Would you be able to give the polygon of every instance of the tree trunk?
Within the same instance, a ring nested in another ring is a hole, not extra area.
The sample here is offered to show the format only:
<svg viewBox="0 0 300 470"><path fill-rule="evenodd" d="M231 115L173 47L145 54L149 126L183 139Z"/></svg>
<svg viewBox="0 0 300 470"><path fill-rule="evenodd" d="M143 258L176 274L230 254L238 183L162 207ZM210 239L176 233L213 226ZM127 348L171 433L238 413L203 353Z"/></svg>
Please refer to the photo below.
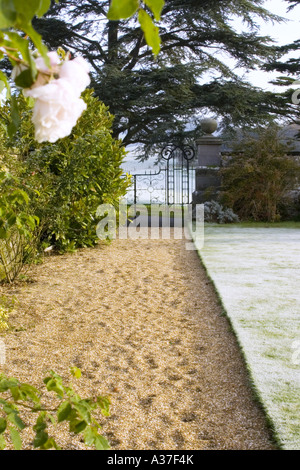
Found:
<svg viewBox="0 0 300 470"><path fill-rule="evenodd" d="M119 22L117 21L109 21L108 24L108 64L117 64L118 54L118 34Z"/></svg>

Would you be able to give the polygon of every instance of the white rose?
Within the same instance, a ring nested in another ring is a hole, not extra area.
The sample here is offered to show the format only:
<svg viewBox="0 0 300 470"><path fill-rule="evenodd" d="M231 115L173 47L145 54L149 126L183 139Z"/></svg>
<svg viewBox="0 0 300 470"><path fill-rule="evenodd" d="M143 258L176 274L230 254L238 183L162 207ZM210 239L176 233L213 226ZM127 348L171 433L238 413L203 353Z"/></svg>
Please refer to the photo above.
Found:
<svg viewBox="0 0 300 470"><path fill-rule="evenodd" d="M36 66L38 73L37 79L34 83L31 88L41 86L49 82L50 77L51 73L59 73L59 68L60 58L56 51L52 51L47 53L50 60L50 69L46 64L42 57L38 57L35 61ZM28 69L27 65L22 64L18 64L13 68L11 76L13 80L23 71Z"/></svg>
<svg viewBox="0 0 300 470"><path fill-rule="evenodd" d="M32 88L39 87L48 83L50 79L51 74L57 73L58 75L59 71L60 58L56 51L51 51L47 53L50 60L50 69L46 64L42 57L38 57L35 61L38 73L37 79L31 87Z"/></svg>
<svg viewBox="0 0 300 470"><path fill-rule="evenodd" d="M70 134L78 119L86 108L86 105L80 97L81 93L90 84L89 69L89 64L81 57L66 61L60 64L60 59L57 53L53 51L48 53L50 61L50 68L48 68L42 57L37 58L35 62L39 73L36 81L30 89L23 90L24 95L32 97L36 100L33 111L32 120L35 126L35 137L38 142L42 142L46 141L53 142ZM58 79L54 78L53 74L58 75Z"/></svg>
<svg viewBox="0 0 300 470"><path fill-rule="evenodd" d="M86 103L75 94L73 89L67 80L62 79L53 80L48 84L23 91L25 95L36 99L33 111L32 120L35 126L35 137L38 142L48 141L52 143L70 134L78 119L86 108Z"/></svg>
<svg viewBox="0 0 300 470"><path fill-rule="evenodd" d="M72 60L65 61L60 68L59 77L63 79L68 81L78 95L80 95L85 88L90 84L89 69L89 65L86 60L81 57L77 57Z"/></svg>
<svg viewBox="0 0 300 470"><path fill-rule="evenodd" d="M35 61L36 66L38 71L43 73L47 73L51 70L52 71L53 69L58 72L59 71L58 66L60 63L60 58L56 51L51 51L47 53L48 58L49 56L50 64L50 68L47 66L43 58L44 57L38 57Z"/></svg>

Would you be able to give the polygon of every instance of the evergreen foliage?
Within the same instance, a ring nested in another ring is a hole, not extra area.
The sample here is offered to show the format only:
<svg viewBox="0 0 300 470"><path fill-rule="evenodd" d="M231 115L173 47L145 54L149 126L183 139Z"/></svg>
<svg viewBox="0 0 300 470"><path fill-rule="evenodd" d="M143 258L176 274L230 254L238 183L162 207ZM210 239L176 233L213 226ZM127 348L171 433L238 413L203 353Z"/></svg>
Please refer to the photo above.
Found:
<svg viewBox="0 0 300 470"><path fill-rule="evenodd" d="M280 208L288 191L292 190L299 186L300 168L299 163L288 155L289 147L281 141L278 127L273 125L259 130L258 135L248 134L236 145L232 156L221 171L222 177L222 188L220 200L225 206L231 208L238 215L241 220L248 220L274 222L281 219Z"/></svg>
<svg viewBox="0 0 300 470"><path fill-rule="evenodd" d="M46 17L34 19L34 25L50 48L62 47L84 55L91 65L95 92L115 116L113 130L115 136L122 136L124 144L141 143L149 148L157 143L180 142L189 136L191 131L187 131L187 123L193 122L196 129L202 112L209 109L225 117L226 121L236 125L242 123L252 124L286 112L285 100L243 82L233 71L232 59L237 66L250 70L259 67L270 57L279 57L269 37L260 37L257 25L257 19L277 21L276 17L263 8L263 0L209 0L169 0L163 9L160 26L161 48L156 60L146 43L136 17L127 20L115 21L106 19L110 0L93 1L61 0L57 5L54 1ZM242 20L245 25L245 32L237 32L234 20ZM207 71L211 77L207 79Z"/></svg>
<svg viewBox="0 0 300 470"><path fill-rule="evenodd" d="M284 61L284 56L287 54L295 51L299 51L300 47L300 39L288 44L278 47L278 53L281 58L283 55L283 60L275 60L269 59L265 67L266 71L277 71L281 73L289 74L294 76L299 75L300 71L300 58L290 58ZM300 5L300 0L284 0L290 5L287 6L288 10L293 10L295 7ZM276 82L279 84L286 85L292 82L291 79L289 83L287 80L280 81ZM295 10L295 15L297 14Z"/></svg>

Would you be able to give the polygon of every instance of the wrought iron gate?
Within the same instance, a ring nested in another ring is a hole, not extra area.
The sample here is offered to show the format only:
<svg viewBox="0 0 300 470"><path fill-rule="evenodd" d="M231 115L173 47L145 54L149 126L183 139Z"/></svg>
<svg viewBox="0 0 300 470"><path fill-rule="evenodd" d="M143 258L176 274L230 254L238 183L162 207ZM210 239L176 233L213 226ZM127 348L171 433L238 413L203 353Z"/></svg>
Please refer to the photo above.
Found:
<svg viewBox="0 0 300 470"><path fill-rule="evenodd" d="M135 204L153 204L155 203L173 205L185 205L190 203L195 183L194 159L195 155L195 151L193 147L189 146L173 146L167 145L161 152L160 168L156 171L146 171L143 173L132 173L133 185L128 194L132 196L132 202Z"/></svg>

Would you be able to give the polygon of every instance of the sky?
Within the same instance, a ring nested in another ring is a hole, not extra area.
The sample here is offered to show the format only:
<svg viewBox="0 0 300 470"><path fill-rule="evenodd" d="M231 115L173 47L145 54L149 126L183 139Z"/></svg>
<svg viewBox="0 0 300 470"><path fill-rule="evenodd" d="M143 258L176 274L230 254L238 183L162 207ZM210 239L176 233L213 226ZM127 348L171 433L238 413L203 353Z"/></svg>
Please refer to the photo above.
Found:
<svg viewBox="0 0 300 470"><path fill-rule="evenodd" d="M277 44L282 45L290 43L300 38L300 5L295 7L291 12L287 12L288 3L283 0L266 0L264 6L267 9L274 14L284 17L287 21L284 23L279 24L265 23L264 21L260 21L261 25L260 34L269 36L276 40ZM277 72L272 73L268 72L267 73L258 71L249 73L245 76L253 85L276 92L279 88L267 83L271 80L275 78L280 74ZM300 50L298 54L294 52L289 56L300 57ZM279 90L283 91L282 86Z"/></svg>

